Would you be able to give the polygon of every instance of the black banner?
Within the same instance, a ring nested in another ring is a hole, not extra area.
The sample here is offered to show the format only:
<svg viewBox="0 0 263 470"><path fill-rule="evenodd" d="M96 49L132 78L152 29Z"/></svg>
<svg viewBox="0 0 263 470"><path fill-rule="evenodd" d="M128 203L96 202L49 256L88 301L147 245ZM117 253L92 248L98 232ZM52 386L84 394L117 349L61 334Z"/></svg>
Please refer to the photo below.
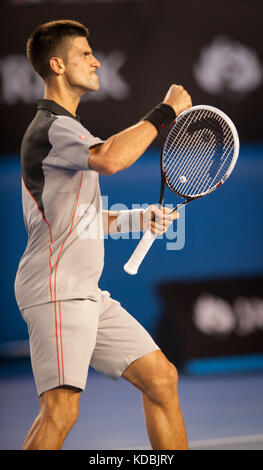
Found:
<svg viewBox="0 0 263 470"><path fill-rule="evenodd" d="M187 282L172 282L159 285L157 290L163 305L163 311L155 338L167 356L178 368L182 368L188 360L199 358L220 357L263 353L263 277L244 279L230 279Z"/></svg>
<svg viewBox="0 0 263 470"><path fill-rule="evenodd" d="M43 97L43 82L31 69L25 55L26 40L37 25L54 19L69 18L82 22L90 29L90 43L102 66L99 73L101 85L100 91L86 95L78 110L94 134L105 138L137 121L162 99L172 83L182 84L190 93L194 104L208 104L220 108L232 118L238 129L241 139L261 139L261 113L263 70L263 58L261 28L263 5L257 1L223 0L219 2L187 0L183 2L171 0L149 1L84 3L40 2L36 5L26 3L21 5L10 4L1 7L0 28L1 32L0 53L0 98L2 114L1 131L1 152L18 152L25 129L35 114L36 99Z"/></svg>

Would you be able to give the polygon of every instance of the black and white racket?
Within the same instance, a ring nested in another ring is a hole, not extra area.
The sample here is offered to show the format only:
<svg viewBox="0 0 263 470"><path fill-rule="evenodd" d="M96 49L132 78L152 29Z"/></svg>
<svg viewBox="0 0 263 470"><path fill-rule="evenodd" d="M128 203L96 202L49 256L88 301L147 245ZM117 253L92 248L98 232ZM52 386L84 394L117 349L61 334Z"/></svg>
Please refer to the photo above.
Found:
<svg viewBox="0 0 263 470"><path fill-rule="evenodd" d="M230 175L234 168L239 154L239 137L235 126L229 117L219 109L205 105L197 105L180 114L170 129L165 139L161 154L161 186L159 204L163 205L164 198L165 184L177 195L185 199L182 203L178 204L173 210L177 210L191 201L209 194L221 186ZM124 270L129 274L136 274L140 265L156 237L148 228L130 258L124 266Z"/></svg>

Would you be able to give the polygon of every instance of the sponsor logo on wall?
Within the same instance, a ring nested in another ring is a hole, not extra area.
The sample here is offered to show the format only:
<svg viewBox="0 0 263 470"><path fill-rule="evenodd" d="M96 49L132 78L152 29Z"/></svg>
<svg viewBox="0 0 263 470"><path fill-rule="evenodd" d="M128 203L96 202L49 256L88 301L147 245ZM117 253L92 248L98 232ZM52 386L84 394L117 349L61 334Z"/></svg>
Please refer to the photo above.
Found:
<svg viewBox="0 0 263 470"><path fill-rule="evenodd" d="M239 296L231 303L220 297L215 296L209 293L202 293L195 302L193 308L193 322L198 330L206 335L215 336L226 336L233 333L239 336L246 336L258 330L263 330L263 299L258 297L247 298L243 296Z"/></svg>
<svg viewBox="0 0 263 470"><path fill-rule="evenodd" d="M160 283L157 289L163 304L163 312L156 333L157 342L167 355L169 359L180 367L184 365L187 361L195 358L222 357L227 356L263 353L263 302L262 277L237 278L197 281L174 282Z"/></svg>
<svg viewBox="0 0 263 470"><path fill-rule="evenodd" d="M213 95L220 95L229 100L244 100L250 93L259 88L263 80L263 68L256 51L239 42L229 37L220 35L214 38L212 42L201 49L199 60L194 65L193 70L194 76L201 89Z"/></svg>
<svg viewBox="0 0 263 470"><path fill-rule="evenodd" d="M28 104L35 104L36 100L44 95L43 80L32 68L25 55L21 54L9 55L1 59L0 63L1 87L1 102L7 105L11 106L21 102ZM108 99L119 100L124 100L130 95L130 88L128 84L121 74L121 69L126 61L126 56L122 51L114 50L107 54L98 51L95 55L102 64L102 67L98 70L98 74L100 81L100 88L96 93L90 92L83 96L82 101L100 101Z"/></svg>

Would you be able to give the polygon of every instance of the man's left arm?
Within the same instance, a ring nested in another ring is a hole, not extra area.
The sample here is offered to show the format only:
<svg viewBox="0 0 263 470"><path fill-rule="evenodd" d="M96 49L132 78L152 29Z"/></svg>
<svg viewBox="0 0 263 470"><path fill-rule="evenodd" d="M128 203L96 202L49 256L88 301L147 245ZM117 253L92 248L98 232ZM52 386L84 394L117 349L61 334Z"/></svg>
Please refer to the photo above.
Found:
<svg viewBox="0 0 263 470"><path fill-rule="evenodd" d="M159 207L155 205L151 205L146 209L139 209L115 211L109 211L103 210L103 223L104 233L109 234L135 232L144 231L151 228L152 233L157 234L165 233L174 220L179 217L179 213L176 211L171 213L170 209L163 207Z"/></svg>

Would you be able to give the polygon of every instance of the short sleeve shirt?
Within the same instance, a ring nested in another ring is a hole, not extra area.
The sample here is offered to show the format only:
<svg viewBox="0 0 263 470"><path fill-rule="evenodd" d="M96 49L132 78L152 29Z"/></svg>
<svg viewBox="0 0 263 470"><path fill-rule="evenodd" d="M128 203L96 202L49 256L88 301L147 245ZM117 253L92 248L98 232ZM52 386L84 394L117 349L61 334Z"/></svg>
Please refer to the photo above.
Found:
<svg viewBox="0 0 263 470"><path fill-rule="evenodd" d="M102 222L102 208L98 173L88 167L89 148L104 142L100 138L94 137L85 127L79 117L73 115L52 100L40 99L38 103L38 109L35 117L27 129L23 138L21 148L22 198L24 221L28 236L28 243L19 264L15 282L15 293L17 302L20 309L43 303L76 298L90 298L96 301L99 293L98 282L103 269L104 259L104 240Z"/></svg>

